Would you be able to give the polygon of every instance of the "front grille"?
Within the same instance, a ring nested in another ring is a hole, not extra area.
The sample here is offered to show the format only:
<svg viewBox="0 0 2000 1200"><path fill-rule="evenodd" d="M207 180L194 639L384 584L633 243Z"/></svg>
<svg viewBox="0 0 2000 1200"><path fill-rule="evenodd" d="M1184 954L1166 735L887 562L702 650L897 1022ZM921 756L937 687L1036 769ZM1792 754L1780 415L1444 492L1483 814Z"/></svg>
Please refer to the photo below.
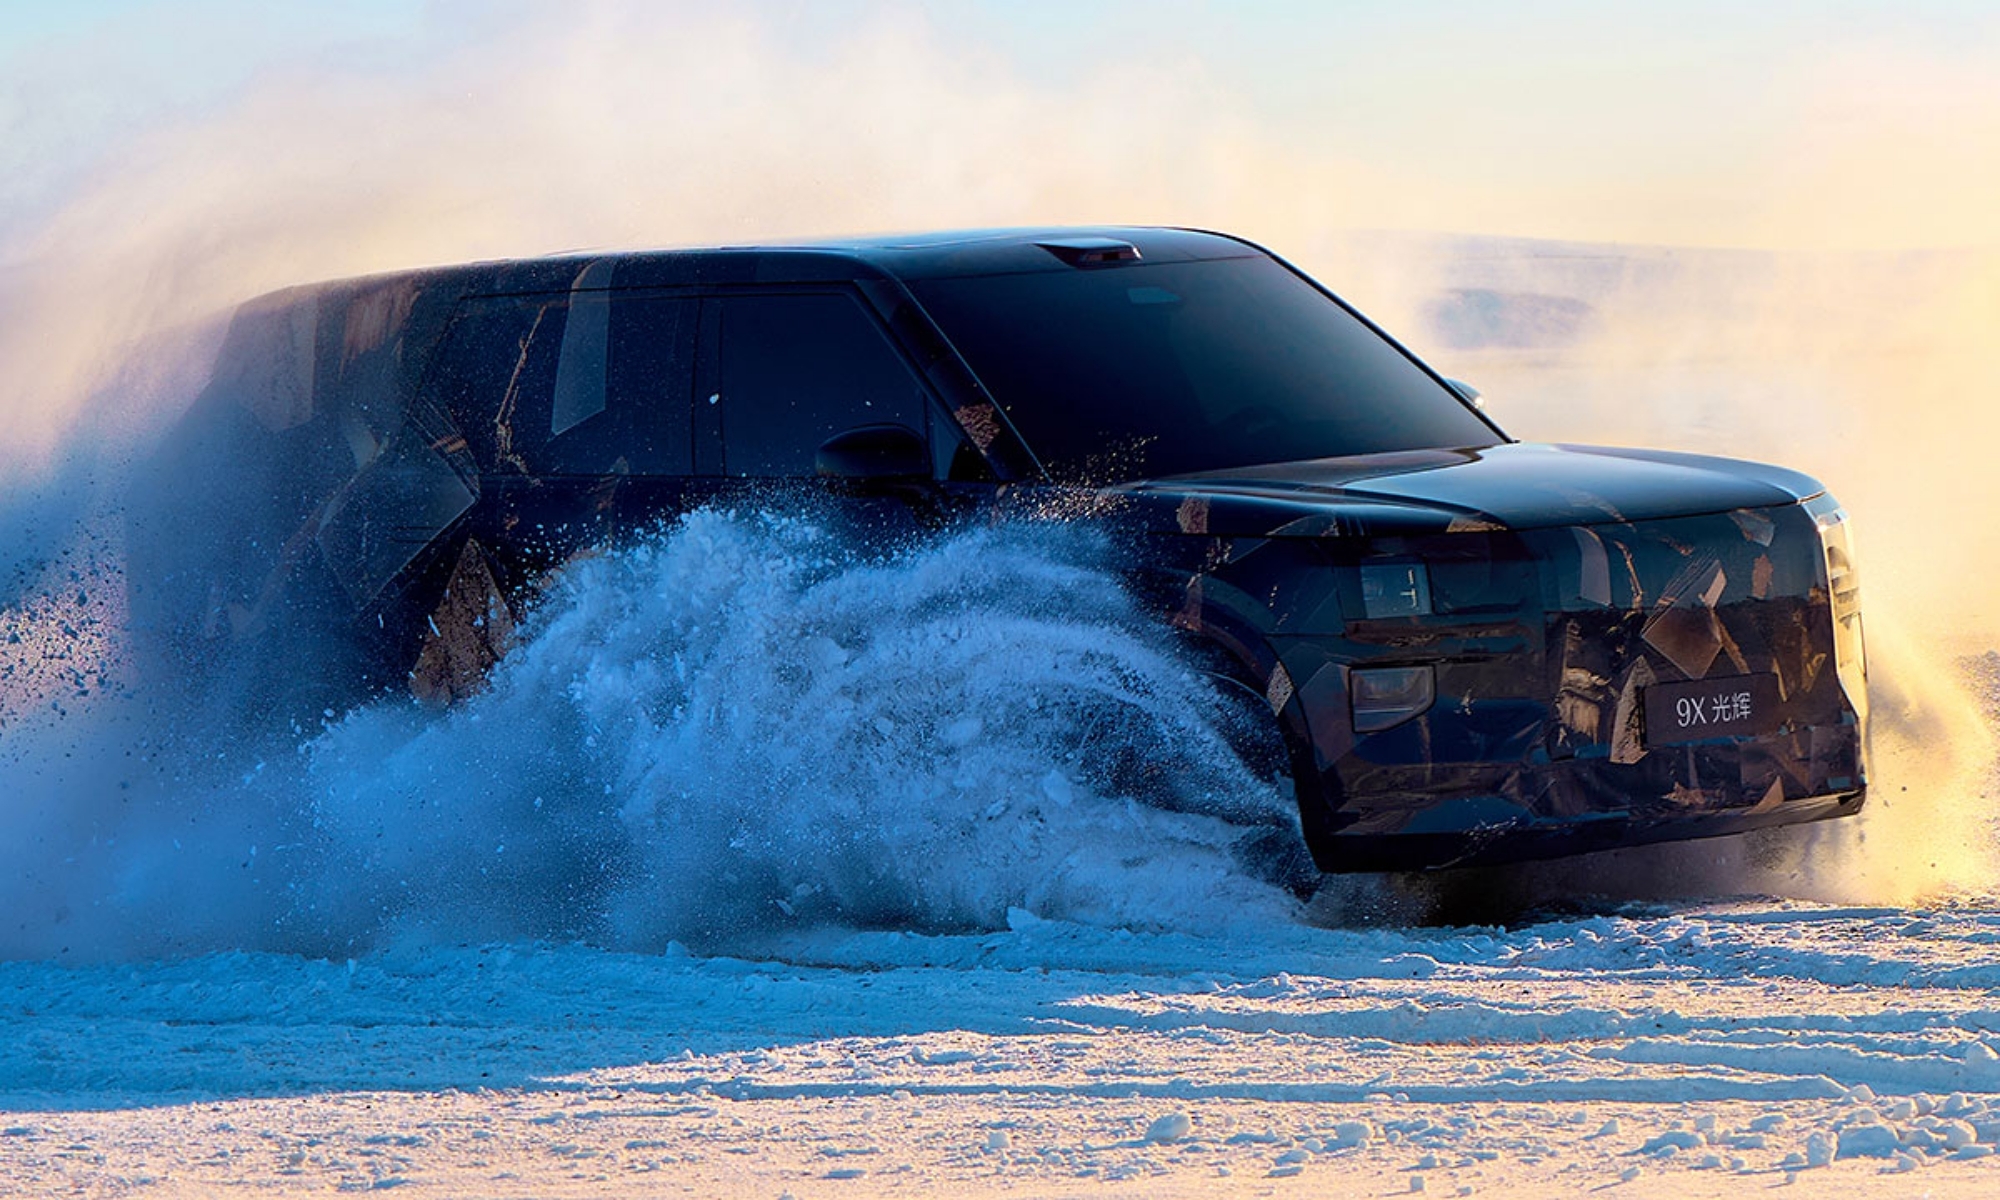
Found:
<svg viewBox="0 0 2000 1200"><path fill-rule="evenodd" d="M1780 720L1791 725L1838 723L1842 709L1832 662L1833 638L1817 535L1810 517L1798 508L1789 508L1550 531L1537 534L1547 604L1547 693L1552 699L1547 746L1551 756L1602 755L1619 762L1635 762L1646 755L1640 694L1654 683L1769 674L1776 679Z"/></svg>

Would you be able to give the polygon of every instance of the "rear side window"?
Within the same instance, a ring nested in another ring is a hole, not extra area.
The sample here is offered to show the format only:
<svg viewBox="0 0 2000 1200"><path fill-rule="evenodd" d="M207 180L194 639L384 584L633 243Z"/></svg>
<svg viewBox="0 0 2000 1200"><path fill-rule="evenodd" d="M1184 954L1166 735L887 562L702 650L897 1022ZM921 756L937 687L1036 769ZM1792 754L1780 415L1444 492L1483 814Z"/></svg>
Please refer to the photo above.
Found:
<svg viewBox="0 0 2000 1200"><path fill-rule="evenodd" d="M840 292L735 296L723 298L718 350L718 394L722 412L725 473L733 476L794 477L814 475L816 450L832 435L863 425L898 423L922 437L927 431L925 393L900 353L854 298Z"/></svg>
<svg viewBox="0 0 2000 1200"><path fill-rule="evenodd" d="M466 302L439 350L429 386L455 418L482 472L534 475L677 474L689 470L689 408L696 302L676 297L591 292L540 296L479 298Z"/></svg>

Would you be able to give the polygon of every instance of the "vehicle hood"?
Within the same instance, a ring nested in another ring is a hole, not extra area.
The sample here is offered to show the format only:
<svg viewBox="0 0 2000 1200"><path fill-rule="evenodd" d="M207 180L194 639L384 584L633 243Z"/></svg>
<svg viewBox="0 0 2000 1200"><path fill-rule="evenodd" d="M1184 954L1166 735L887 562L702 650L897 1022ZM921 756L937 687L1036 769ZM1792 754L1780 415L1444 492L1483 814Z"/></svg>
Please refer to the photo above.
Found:
<svg viewBox="0 0 2000 1200"><path fill-rule="evenodd" d="M1253 466L1137 482L1115 490L1137 498L1175 502L1175 522L1183 532L1235 536L1379 536L1629 522L1798 503L1824 490L1813 478L1783 468L1723 458L1660 451L1532 443L1509 443L1465 450L1421 450Z"/></svg>

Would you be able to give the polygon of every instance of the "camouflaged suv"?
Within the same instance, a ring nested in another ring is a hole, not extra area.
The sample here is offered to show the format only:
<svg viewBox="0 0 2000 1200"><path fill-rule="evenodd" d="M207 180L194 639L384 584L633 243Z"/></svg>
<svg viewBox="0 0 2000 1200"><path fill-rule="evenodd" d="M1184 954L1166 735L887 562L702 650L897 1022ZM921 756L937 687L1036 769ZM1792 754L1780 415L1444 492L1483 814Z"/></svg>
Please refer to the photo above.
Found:
<svg viewBox="0 0 2000 1200"><path fill-rule="evenodd" d="M203 663L246 652L287 662L280 687L347 697L399 686L441 703L467 692L503 650L535 580L571 556L700 506L804 487L869 529L921 528L1005 509L1102 521L1130 552L1131 583L1281 734L1308 847L1323 870L1395 869L1503 861L1853 814L1864 800L1866 706L1858 592L1841 509L1815 480L1777 467L1686 454L1512 442L1453 385L1295 267L1236 237L1173 229L1086 228L996 231L483 263L297 288L249 303L235 316L214 373L134 502L134 619L161 652ZM194 547L181 531L223 531Z"/></svg>

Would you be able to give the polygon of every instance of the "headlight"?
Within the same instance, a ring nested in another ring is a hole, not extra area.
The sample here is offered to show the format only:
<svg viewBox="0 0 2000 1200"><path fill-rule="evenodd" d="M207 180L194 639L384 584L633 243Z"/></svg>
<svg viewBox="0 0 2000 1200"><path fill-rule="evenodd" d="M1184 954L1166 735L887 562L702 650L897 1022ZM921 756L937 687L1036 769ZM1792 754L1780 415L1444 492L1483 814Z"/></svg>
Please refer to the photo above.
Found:
<svg viewBox="0 0 2000 1200"><path fill-rule="evenodd" d="M1816 513L1815 519L1824 555L1829 600L1833 621L1838 676L1851 704L1864 716L1867 710L1865 650L1863 641L1858 570L1853 552L1853 537L1845 510L1835 506Z"/></svg>
<svg viewBox="0 0 2000 1200"><path fill-rule="evenodd" d="M1364 613L1370 619L1422 616L1432 614L1431 594L1427 570L1422 562L1390 562L1386 563L1365 563L1359 567Z"/></svg>

